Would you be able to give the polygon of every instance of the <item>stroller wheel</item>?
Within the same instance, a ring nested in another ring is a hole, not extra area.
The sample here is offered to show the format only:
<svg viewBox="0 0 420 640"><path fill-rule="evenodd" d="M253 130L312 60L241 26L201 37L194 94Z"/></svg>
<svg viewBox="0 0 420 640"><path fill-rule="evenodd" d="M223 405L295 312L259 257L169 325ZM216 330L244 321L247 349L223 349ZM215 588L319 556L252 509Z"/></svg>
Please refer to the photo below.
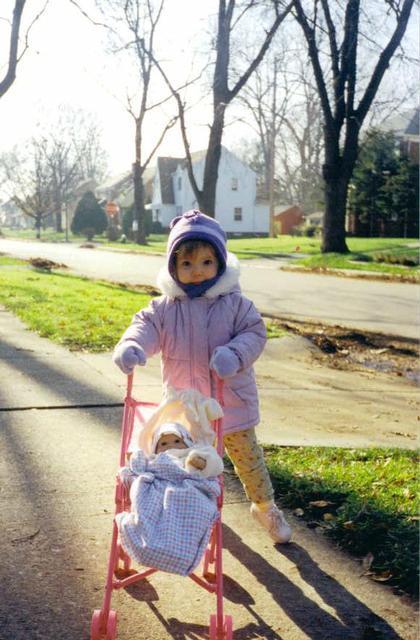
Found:
<svg viewBox="0 0 420 640"><path fill-rule="evenodd" d="M106 640L115 640L117 636L117 614L115 610L110 610L108 619L107 623L106 634Z"/></svg>
<svg viewBox="0 0 420 640"><path fill-rule="evenodd" d="M91 631L90 640L100 640L103 635L101 632L101 610L95 610L92 616L91 627Z"/></svg>
<svg viewBox="0 0 420 640"><path fill-rule="evenodd" d="M232 616L226 614L223 619L223 629L219 630L217 627L217 615L213 613L210 617L209 634L210 640L232 640L233 635L233 625Z"/></svg>

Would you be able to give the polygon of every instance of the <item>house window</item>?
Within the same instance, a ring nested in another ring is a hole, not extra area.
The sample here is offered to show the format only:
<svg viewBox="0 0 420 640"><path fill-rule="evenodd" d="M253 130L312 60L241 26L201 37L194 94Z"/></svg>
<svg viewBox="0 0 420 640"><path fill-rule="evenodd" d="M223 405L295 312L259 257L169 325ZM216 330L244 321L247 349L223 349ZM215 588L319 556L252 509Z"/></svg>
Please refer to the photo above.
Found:
<svg viewBox="0 0 420 640"><path fill-rule="evenodd" d="M182 188L182 179L183 178L179 177L177 179L177 186L178 190L181 190Z"/></svg>
<svg viewBox="0 0 420 640"><path fill-rule="evenodd" d="M242 221L242 208L240 207L235 207L234 210L234 221Z"/></svg>
<svg viewBox="0 0 420 640"><path fill-rule="evenodd" d="M238 179L236 177L232 177L231 182L231 190L233 191L237 191L238 189Z"/></svg>
<svg viewBox="0 0 420 640"><path fill-rule="evenodd" d="M159 209L155 209L154 211L153 209L153 221L155 222L159 222L160 216L160 211Z"/></svg>

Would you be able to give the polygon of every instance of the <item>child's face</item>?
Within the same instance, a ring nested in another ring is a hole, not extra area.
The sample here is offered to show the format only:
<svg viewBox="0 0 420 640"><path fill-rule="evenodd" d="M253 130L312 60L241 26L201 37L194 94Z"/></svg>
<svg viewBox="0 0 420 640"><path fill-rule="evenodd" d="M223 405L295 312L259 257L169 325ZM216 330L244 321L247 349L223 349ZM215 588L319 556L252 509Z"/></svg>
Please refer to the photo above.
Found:
<svg viewBox="0 0 420 640"><path fill-rule="evenodd" d="M206 280L215 277L218 271L218 260L212 247L199 247L189 254L176 254L176 275L179 281L183 284L199 284Z"/></svg>
<svg viewBox="0 0 420 640"><path fill-rule="evenodd" d="M157 454L165 451L169 449L184 449L188 448L184 442L181 437L173 433L169 433L167 434L163 434L159 439L156 448L156 452Z"/></svg>

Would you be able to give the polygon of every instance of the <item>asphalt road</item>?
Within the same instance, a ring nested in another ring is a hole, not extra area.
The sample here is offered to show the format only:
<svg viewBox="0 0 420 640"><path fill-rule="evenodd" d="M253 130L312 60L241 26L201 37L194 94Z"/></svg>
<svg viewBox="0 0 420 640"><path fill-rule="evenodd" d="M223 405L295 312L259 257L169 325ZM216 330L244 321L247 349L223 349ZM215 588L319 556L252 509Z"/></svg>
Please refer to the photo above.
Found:
<svg viewBox="0 0 420 640"><path fill-rule="evenodd" d="M261 312L297 320L309 320L341 325L352 328L417 339L420 337L419 324L420 295L418 285L392 282L299 273L282 270L277 260L263 260L241 261L241 283L244 294L254 301ZM125 283L154 285L157 271L164 262L163 256L152 256L97 249L88 249L73 245L20 241L0 238L0 252L23 258L43 257L65 264L78 274Z"/></svg>

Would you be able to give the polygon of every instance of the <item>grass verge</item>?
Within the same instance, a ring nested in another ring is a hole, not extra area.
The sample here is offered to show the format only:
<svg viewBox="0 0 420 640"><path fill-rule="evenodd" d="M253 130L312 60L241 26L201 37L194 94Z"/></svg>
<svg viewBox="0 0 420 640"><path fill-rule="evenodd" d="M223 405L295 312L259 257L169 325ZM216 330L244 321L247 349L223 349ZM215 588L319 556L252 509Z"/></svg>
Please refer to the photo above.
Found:
<svg viewBox="0 0 420 640"><path fill-rule="evenodd" d="M122 286L90 280L58 272L49 272L32 268L24 261L0 257L0 303L23 320L28 327L41 335L66 346L70 349L98 352L113 348L134 314L141 308L147 305L152 296L146 292L133 290Z"/></svg>
<svg viewBox="0 0 420 640"><path fill-rule="evenodd" d="M148 292L148 287L145 291L114 284L101 282L65 274L59 271L52 272L33 268L25 261L7 257L0 257L0 303L20 317L30 328L41 335L66 346L72 350L99 352L112 349L135 313L148 304L152 296ZM267 333L269 338L281 337L287 333L285 329L270 320L267 324Z"/></svg>
<svg viewBox="0 0 420 640"><path fill-rule="evenodd" d="M365 573L375 580L389 584L417 598L418 580L418 534L419 506L418 452L398 449L353 449L310 447L288 447L264 446L266 458L277 496L283 505L294 510L295 515L307 521L308 526L314 528L319 527L342 548L361 558Z"/></svg>
<svg viewBox="0 0 420 640"><path fill-rule="evenodd" d="M371 261L371 256L367 254L356 253L342 254L330 253L328 254L320 254L305 258L299 261L298 266L311 270L340 270L342 269L383 274L388 274L398 279L409 281L418 281L420 278L420 272L419 267L411 267L401 266L384 262L377 262ZM387 259L401 255L401 252L398 248L393 251L387 251L385 255ZM415 256L412 249L404 253L404 257Z"/></svg>

